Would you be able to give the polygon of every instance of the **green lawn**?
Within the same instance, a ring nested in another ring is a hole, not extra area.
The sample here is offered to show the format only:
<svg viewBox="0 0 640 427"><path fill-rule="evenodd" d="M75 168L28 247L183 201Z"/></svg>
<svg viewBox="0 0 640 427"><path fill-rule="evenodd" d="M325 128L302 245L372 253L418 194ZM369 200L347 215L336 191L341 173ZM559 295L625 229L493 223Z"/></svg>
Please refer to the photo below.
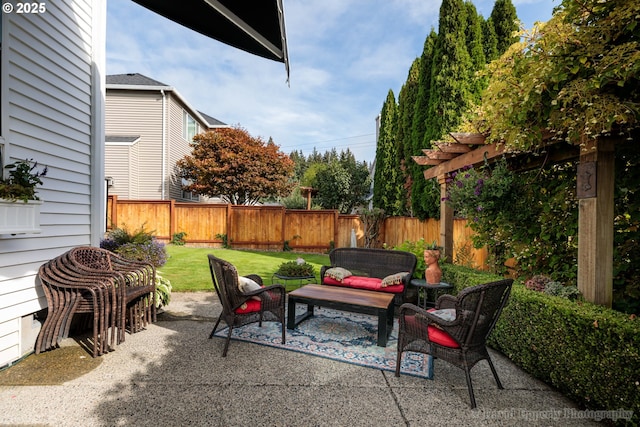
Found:
<svg viewBox="0 0 640 427"><path fill-rule="evenodd" d="M208 265L207 254L212 254L233 264L240 275L257 274L262 277L266 285L272 284L271 279L273 274L283 262L293 260L300 257L315 267L316 277L319 277L320 266L329 264L329 257L325 254L304 254L289 252L270 252L205 248L193 248L182 246L169 245L165 246L169 257L167 263L159 269L160 274L170 280L174 292L213 291L213 287ZM289 282L288 291L295 287L293 282Z"/></svg>

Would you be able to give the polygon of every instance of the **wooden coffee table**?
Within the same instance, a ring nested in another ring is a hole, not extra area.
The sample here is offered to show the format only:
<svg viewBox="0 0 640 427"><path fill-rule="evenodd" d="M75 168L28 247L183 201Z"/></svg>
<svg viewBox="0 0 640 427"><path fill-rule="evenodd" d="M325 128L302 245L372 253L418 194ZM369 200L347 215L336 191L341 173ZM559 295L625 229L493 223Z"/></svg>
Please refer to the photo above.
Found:
<svg viewBox="0 0 640 427"><path fill-rule="evenodd" d="M363 290L334 286L309 284L288 293L288 314L287 329L293 329L300 323L314 315L314 306L332 308L337 310L376 315L378 319L378 328L377 345L382 347L386 346L390 334L393 328L394 314L394 294L390 293ZM296 303L307 304L307 311L300 315L296 316Z"/></svg>

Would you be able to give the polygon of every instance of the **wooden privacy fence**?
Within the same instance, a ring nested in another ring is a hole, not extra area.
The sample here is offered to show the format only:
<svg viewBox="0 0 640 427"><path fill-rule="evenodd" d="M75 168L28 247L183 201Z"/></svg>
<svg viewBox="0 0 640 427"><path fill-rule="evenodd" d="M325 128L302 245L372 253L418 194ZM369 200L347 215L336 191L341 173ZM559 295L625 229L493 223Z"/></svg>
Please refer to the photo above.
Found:
<svg viewBox="0 0 640 427"><path fill-rule="evenodd" d="M153 231L159 240L169 242L175 233L186 233L185 240L190 246L204 246L219 247L226 241L229 246L239 249L280 250L287 248L302 252L325 252L334 247L350 247L353 229L359 247L364 246L364 233L361 221L357 215L345 215L333 210L288 210L281 206L247 206L241 205L182 203L173 201L121 200L114 196L109 196L107 210L107 220L110 227L122 227L132 231L144 226L146 230ZM378 239L378 246L394 247L406 241L414 242L424 238L426 242L440 241L439 221L432 219L424 221L407 217L389 217L384 222ZM471 240L472 231L466 225L466 220L459 219L454 221L454 262L481 268L486 264L487 254L485 249L474 249Z"/></svg>

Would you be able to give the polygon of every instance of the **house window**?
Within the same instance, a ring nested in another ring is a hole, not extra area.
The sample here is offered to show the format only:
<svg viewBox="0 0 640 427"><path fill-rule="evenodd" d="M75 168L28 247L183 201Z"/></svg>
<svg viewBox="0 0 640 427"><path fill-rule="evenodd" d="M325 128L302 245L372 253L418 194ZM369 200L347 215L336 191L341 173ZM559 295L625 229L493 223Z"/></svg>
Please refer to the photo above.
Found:
<svg viewBox="0 0 640 427"><path fill-rule="evenodd" d="M193 138L199 131L199 126L196 120L189 114L183 110L183 138L188 141L192 143Z"/></svg>
<svg viewBox="0 0 640 427"><path fill-rule="evenodd" d="M199 200L199 195L192 192L188 192L183 190L181 190L181 195L182 199L192 201L198 202ZM191 183L183 178L182 181L182 185L183 187L190 184Z"/></svg>

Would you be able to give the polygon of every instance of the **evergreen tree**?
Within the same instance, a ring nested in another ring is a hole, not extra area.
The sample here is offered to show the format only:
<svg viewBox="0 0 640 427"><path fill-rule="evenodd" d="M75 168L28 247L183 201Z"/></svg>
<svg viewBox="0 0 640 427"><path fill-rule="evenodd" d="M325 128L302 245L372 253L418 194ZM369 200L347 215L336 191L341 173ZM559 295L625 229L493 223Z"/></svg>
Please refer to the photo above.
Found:
<svg viewBox="0 0 640 427"><path fill-rule="evenodd" d="M294 151L289 154L289 156L294 163L294 178L296 181L300 181L304 175L305 172L308 166L306 159L302 151L300 150L298 151Z"/></svg>
<svg viewBox="0 0 640 427"><path fill-rule="evenodd" d="M398 189L399 199L403 201L402 211L402 215L412 215L411 202L412 197L411 193L414 180L420 178L422 174L422 168L413 161L412 156L416 155L412 141L412 133L414 116L419 84L420 66L420 58L416 58L412 64L408 74L407 80L401 89L398 98L398 132L397 137L400 156L400 166L402 187Z"/></svg>
<svg viewBox="0 0 640 427"><path fill-rule="evenodd" d="M494 27L492 18L490 17L482 22L483 40L483 47L485 56L487 63L491 62L498 57L497 38Z"/></svg>
<svg viewBox="0 0 640 427"><path fill-rule="evenodd" d="M483 30L482 30L484 19L477 12L476 8L471 2L467 1L465 5L467 13L466 40L467 49L470 55L472 68L469 78L471 83L471 99L474 104L479 104L481 99L482 92L486 87L488 83L488 77L476 75L476 72L484 69L487 61L484 51L483 38Z"/></svg>
<svg viewBox="0 0 640 427"><path fill-rule="evenodd" d="M316 147L314 147L312 152L308 157L307 162L308 164L317 163L321 163L323 158L323 156L317 151Z"/></svg>
<svg viewBox="0 0 640 427"><path fill-rule="evenodd" d="M374 177L373 206L382 209L388 214L393 216L396 205L395 194L395 184L397 183L398 169L399 162L397 156L396 132L397 124L397 104L392 90L389 90L388 95L383 105L380 117L380 128L376 151L376 165Z"/></svg>
<svg viewBox="0 0 640 427"><path fill-rule="evenodd" d="M471 83L473 72L471 58L467 49L466 38L467 9L462 0L443 0L440 10L439 27L438 37L434 53L434 64L425 134L423 141L423 148L431 147L431 141L440 139L446 133L454 129L460 124L462 114L468 110L471 94Z"/></svg>
<svg viewBox="0 0 640 427"><path fill-rule="evenodd" d="M339 163L342 167L351 177L348 195L343 204L345 213L352 213L357 207L363 206L370 191L371 179L369 175L369 169L366 162L357 162L352 152L348 148L347 151L341 151L339 158Z"/></svg>
<svg viewBox="0 0 640 427"><path fill-rule="evenodd" d="M320 169L315 177L314 186L318 191L315 197L315 201L325 209L336 209L343 213L351 213L345 205L348 200L351 186L351 177L347 171L335 160L333 160Z"/></svg>
<svg viewBox="0 0 640 427"><path fill-rule="evenodd" d="M496 0L490 18L492 22L496 36L497 42L496 44L498 57L502 55L512 44L518 42L518 36L513 34L519 29L518 25L516 9L511 0Z"/></svg>
<svg viewBox="0 0 640 427"><path fill-rule="evenodd" d="M419 61L418 84L418 89L416 97L411 132L411 148L413 155L422 155L422 149L427 148L424 144L425 127L427 120L428 109L431 90L432 71L434 60L434 51L438 36L433 28L425 40L422 54ZM416 164L412 171L411 205L414 215L421 219L428 218L430 210L427 194L425 191L426 181L423 176L423 167Z"/></svg>

